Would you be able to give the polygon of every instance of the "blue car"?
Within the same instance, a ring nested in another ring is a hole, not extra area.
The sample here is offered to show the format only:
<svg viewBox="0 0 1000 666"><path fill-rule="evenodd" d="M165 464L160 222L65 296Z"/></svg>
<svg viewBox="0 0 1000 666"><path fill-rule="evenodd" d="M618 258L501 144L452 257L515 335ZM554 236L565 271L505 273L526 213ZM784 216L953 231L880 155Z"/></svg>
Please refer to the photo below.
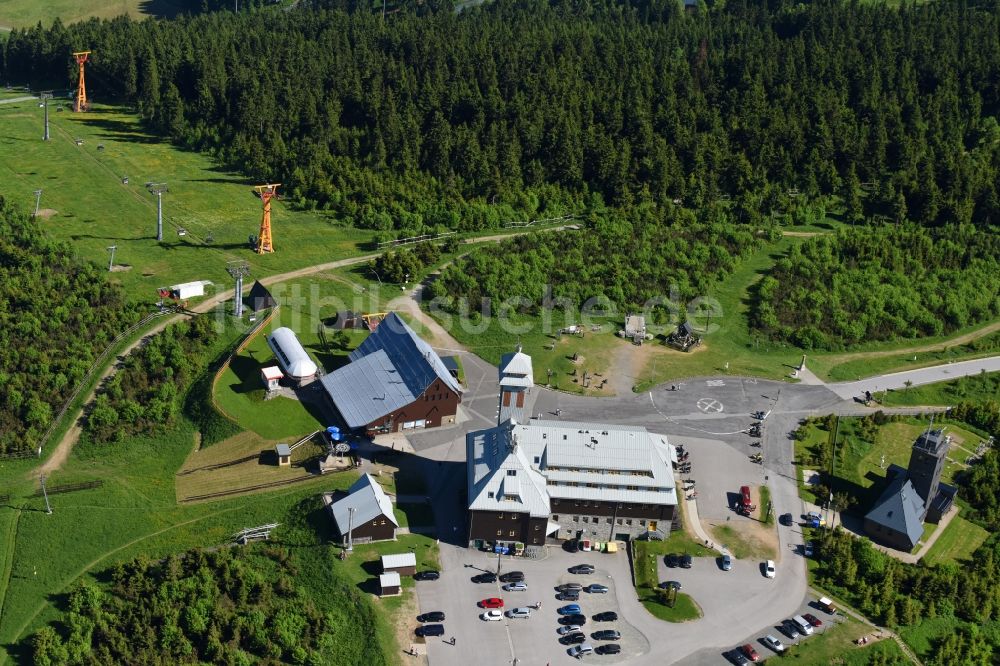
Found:
<svg viewBox="0 0 1000 666"><path fill-rule="evenodd" d="M557 609L558 614L562 615L566 615L581 614L581 607L577 604L570 604Z"/></svg>

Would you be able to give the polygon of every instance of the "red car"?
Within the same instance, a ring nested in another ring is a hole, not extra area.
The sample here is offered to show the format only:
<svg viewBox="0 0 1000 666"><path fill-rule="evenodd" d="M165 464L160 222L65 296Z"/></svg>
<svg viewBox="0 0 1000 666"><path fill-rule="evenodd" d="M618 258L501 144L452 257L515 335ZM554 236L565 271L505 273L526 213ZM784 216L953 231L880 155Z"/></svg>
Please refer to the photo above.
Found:
<svg viewBox="0 0 1000 666"><path fill-rule="evenodd" d="M759 662L759 656L751 644L746 644L741 647L742 651L747 658L753 662Z"/></svg>
<svg viewBox="0 0 1000 666"><path fill-rule="evenodd" d="M808 623L814 627L819 627L823 625L822 621L812 614L807 613L802 616Z"/></svg>
<svg viewBox="0 0 1000 666"><path fill-rule="evenodd" d="M504 603L503 599L499 598L488 598L480 601L479 604L480 607L488 609L498 609L504 607Z"/></svg>

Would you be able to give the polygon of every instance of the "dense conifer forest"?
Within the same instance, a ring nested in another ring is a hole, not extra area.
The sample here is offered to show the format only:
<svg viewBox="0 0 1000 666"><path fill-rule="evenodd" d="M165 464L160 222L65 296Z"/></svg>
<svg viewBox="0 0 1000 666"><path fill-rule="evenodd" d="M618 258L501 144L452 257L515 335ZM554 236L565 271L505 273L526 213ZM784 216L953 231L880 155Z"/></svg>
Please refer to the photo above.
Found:
<svg viewBox="0 0 1000 666"><path fill-rule="evenodd" d="M879 227L842 230L836 235L814 237L794 248L756 286L752 321L757 329L777 339L788 340L804 348L834 349L857 343L912 337L937 336L1000 316L1000 234L965 226L954 225L932 230L913 227Z"/></svg>
<svg viewBox="0 0 1000 666"><path fill-rule="evenodd" d="M380 665L388 662L375 636L365 634L375 625L374 610L356 589L333 576L322 590L310 594L298 577L297 557L284 548L248 546L210 552L194 550L155 562L142 558L109 570L110 584L107 588L85 581L71 591L58 629L45 625L32 637L33 663L42 666L65 664L95 666L192 663L249 665L254 663L324 665ZM312 594L324 596L319 604Z"/></svg>
<svg viewBox="0 0 1000 666"><path fill-rule="evenodd" d="M614 211L602 211L579 230L541 232L508 240L498 246L478 248L448 266L430 286L427 294L455 312L466 308L480 312L484 299L507 301L526 312L538 312L542 306L556 302L576 308L593 298L592 305L612 304L616 309L649 305L666 316L671 298L675 307L705 293L713 283L733 270L740 258L760 247L764 234L754 234L745 226L730 224L722 210L714 220L710 214L699 219L689 211L673 208L644 208L626 217Z"/></svg>
<svg viewBox="0 0 1000 666"><path fill-rule="evenodd" d="M633 2L493 2L474 9L393 13L385 19L368 9L317 9L312 5L266 15L211 13L169 22L116 20L13 31L4 49L1 74L6 80L64 84L70 77L66 53L84 47L96 49L88 77L95 98L118 98L136 106L152 127L191 147L207 150L256 179L282 180L297 203L336 210L349 223L372 229L482 228L542 212L576 211L595 197L610 205L680 200L693 209L728 197L738 219L748 223L789 208L795 197L841 196L852 222L873 214L932 226L956 223L986 226L999 220L1000 126L1000 5L994 0L905 4L735 0L687 13L674 0Z"/></svg>
<svg viewBox="0 0 1000 666"><path fill-rule="evenodd" d="M30 450L38 446L40 437L100 352L124 329L138 318L136 311L126 303L123 291L106 281L105 276L94 265L77 260L70 246L49 239L31 218L0 197L0 331L4 349L0 361L0 454Z"/></svg>

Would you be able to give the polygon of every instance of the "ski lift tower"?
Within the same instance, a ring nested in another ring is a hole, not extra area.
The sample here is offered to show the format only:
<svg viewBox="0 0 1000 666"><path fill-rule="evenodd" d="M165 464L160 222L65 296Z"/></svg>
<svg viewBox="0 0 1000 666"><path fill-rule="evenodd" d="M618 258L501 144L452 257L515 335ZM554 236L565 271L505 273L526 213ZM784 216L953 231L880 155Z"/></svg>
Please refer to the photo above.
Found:
<svg viewBox="0 0 1000 666"><path fill-rule="evenodd" d="M156 237L158 242L162 242L163 238L162 198L162 193L169 191L167 187L166 183L156 183L150 182L145 184L149 192L157 196L157 230Z"/></svg>
<svg viewBox="0 0 1000 666"><path fill-rule="evenodd" d="M258 240L257 238L256 252L259 254L270 253L274 252L271 229L271 199L277 196L277 188L282 184L267 184L255 186L254 189L263 202L263 211Z"/></svg>
<svg viewBox="0 0 1000 666"><path fill-rule="evenodd" d="M74 112L84 112L89 110L90 106L87 99L84 72L84 66L88 59L91 51L73 52L73 55L79 68L79 72L76 99L74 105Z"/></svg>
<svg viewBox="0 0 1000 666"><path fill-rule="evenodd" d="M53 98L53 92L41 92L39 98L40 96L41 103L44 108L44 128L43 141L50 141L50 133L49 116L48 101Z"/></svg>
<svg viewBox="0 0 1000 666"><path fill-rule="evenodd" d="M240 260L228 262L226 270L236 281L235 291L234 295L235 299L234 314L237 318L241 318L243 313L243 303L242 299L243 283L243 279L250 274L250 268L248 262Z"/></svg>

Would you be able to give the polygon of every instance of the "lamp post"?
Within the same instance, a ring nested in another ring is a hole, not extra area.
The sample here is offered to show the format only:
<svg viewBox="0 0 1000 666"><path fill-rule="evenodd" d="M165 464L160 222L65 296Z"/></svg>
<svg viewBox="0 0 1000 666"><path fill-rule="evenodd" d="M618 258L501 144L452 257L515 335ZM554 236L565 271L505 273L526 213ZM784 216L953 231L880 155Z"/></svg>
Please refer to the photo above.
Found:
<svg viewBox="0 0 1000 666"><path fill-rule="evenodd" d="M44 109L44 130L43 141L50 141L49 111L48 108L48 100L54 97L51 92L44 92L40 94L40 99L42 102Z"/></svg>
<svg viewBox="0 0 1000 666"><path fill-rule="evenodd" d="M349 526L347 538L346 552L353 552L352 532L353 528L353 516L355 511L355 507L349 507Z"/></svg>

